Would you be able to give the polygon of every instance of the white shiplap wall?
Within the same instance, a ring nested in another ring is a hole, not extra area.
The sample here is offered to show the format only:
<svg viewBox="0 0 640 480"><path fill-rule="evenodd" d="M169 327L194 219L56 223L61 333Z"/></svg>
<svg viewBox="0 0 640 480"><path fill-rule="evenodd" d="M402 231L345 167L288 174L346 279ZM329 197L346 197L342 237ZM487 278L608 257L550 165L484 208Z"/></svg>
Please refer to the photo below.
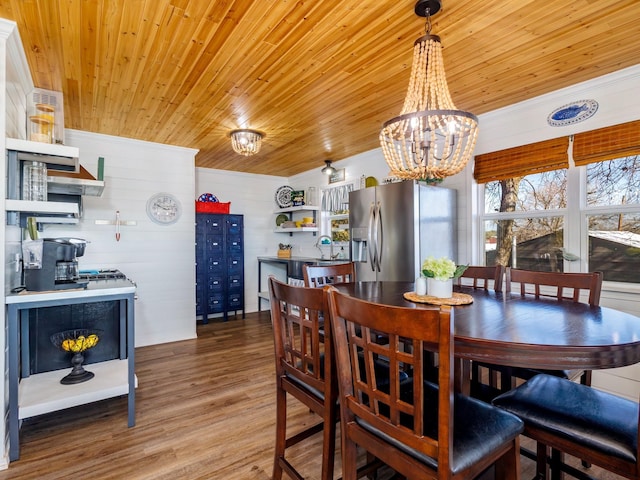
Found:
<svg viewBox="0 0 640 480"><path fill-rule="evenodd" d="M79 258L79 269L118 268L137 283L136 320L136 346L176 341L195 337L195 317L194 214L193 191L195 170L194 161L196 150L71 130L65 130L65 143L79 148L81 164L93 174L97 174L98 157L104 157L105 190L100 197L84 196L84 215L78 225L46 225L42 237L70 236L89 240L84 256ZM178 198L182 207L182 217L176 224L164 226L158 225L149 219L146 213L146 201L157 192L170 192ZM136 225L120 227L121 239L116 242L114 225L96 225L95 220L115 220L117 210L122 220L136 221Z"/></svg>

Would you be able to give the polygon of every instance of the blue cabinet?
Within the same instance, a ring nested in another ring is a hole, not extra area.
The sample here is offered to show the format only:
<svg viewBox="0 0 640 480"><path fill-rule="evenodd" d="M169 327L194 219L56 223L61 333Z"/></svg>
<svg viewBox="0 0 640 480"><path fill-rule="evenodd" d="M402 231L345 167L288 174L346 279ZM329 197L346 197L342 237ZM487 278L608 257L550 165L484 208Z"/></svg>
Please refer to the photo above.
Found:
<svg viewBox="0 0 640 480"><path fill-rule="evenodd" d="M203 323L208 323L208 316L214 314L223 314L225 321L228 317L228 312L241 310L244 318L244 253L243 230L243 215L196 213L196 315L202 316Z"/></svg>

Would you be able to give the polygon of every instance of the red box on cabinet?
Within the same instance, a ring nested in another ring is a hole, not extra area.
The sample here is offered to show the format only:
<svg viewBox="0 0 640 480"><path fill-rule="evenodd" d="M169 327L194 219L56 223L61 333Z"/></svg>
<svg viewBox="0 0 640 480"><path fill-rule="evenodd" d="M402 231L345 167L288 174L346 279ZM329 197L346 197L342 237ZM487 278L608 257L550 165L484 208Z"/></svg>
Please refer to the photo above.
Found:
<svg viewBox="0 0 640 480"><path fill-rule="evenodd" d="M230 202L206 202L196 201L196 213L215 213L228 214L230 210Z"/></svg>

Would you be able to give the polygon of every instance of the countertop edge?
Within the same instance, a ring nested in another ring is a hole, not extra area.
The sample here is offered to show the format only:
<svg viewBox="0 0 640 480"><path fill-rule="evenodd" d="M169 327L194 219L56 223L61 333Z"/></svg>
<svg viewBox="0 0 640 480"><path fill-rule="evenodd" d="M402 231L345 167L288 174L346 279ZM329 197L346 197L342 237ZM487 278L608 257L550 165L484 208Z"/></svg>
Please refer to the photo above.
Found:
<svg viewBox="0 0 640 480"><path fill-rule="evenodd" d="M127 281L123 281L122 284L110 286L95 285L89 284L88 288L84 289L62 290L57 291L31 292L24 291L20 293L12 294L5 295L5 304L16 304L42 301L87 298L114 295L121 295L134 294L136 291L136 286Z"/></svg>

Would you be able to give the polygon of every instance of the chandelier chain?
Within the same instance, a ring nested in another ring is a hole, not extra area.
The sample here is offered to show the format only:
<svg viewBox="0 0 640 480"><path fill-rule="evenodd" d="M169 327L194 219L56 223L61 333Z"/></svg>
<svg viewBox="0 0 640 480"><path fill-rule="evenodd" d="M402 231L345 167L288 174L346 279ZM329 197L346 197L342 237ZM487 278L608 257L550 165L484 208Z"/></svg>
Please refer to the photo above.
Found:
<svg viewBox="0 0 640 480"><path fill-rule="evenodd" d="M432 26L431 22L430 9L428 6L426 9L426 13L425 18L426 16L425 23L425 34L430 36L431 32Z"/></svg>

